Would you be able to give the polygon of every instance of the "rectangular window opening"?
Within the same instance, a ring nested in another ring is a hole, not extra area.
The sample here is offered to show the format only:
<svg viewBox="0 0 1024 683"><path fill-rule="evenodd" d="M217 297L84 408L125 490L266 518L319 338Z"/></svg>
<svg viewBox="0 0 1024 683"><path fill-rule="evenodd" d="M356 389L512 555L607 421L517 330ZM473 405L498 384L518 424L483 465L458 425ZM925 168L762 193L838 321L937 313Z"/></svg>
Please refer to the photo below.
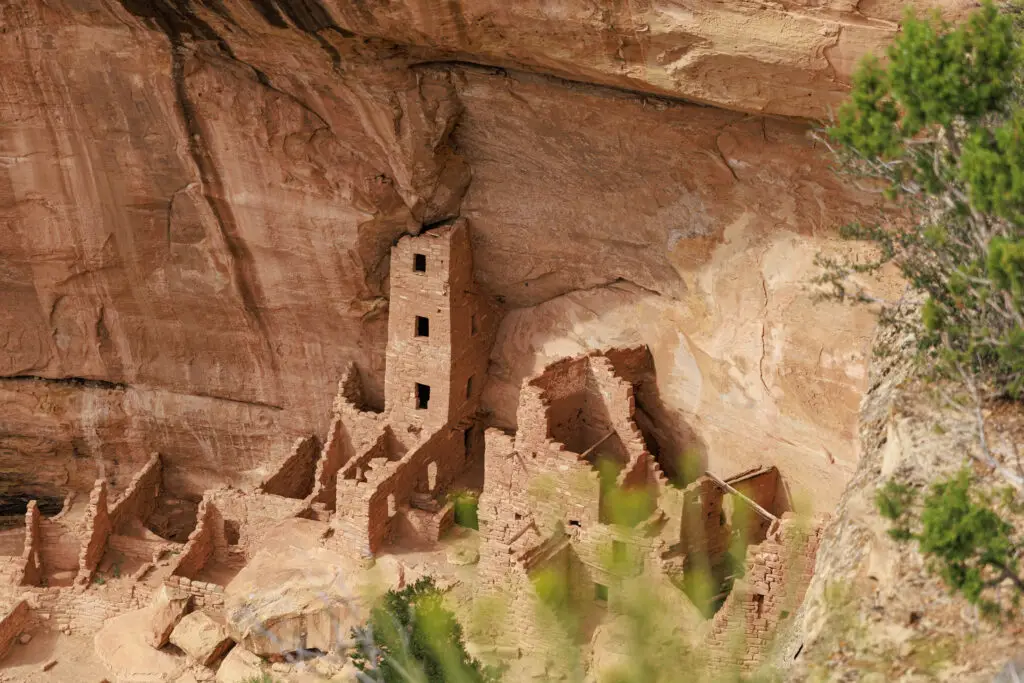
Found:
<svg viewBox="0 0 1024 683"><path fill-rule="evenodd" d="M416 409L424 410L428 408L430 397L430 387L427 385L416 383L415 387L416 393Z"/></svg>
<svg viewBox="0 0 1024 683"><path fill-rule="evenodd" d="M426 273L426 254L414 254L414 264L413 264L415 272Z"/></svg>
<svg viewBox="0 0 1024 683"><path fill-rule="evenodd" d="M467 400L471 398L473 389L473 376L470 376L467 381L466 390L466 398Z"/></svg>
<svg viewBox="0 0 1024 683"><path fill-rule="evenodd" d="M477 319L475 314L471 314L471 320L470 318L471 328L471 335L476 335L478 331L477 323Z"/></svg>
<svg viewBox="0 0 1024 683"><path fill-rule="evenodd" d="M603 604L608 602L608 588L606 585L595 583L594 586L594 595L596 601Z"/></svg>
<svg viewBox="0 0 1024 683"><path fill-rule="evenodd" d="M429 319L422 316L415 316L415 337L429 337Z"/></svg>

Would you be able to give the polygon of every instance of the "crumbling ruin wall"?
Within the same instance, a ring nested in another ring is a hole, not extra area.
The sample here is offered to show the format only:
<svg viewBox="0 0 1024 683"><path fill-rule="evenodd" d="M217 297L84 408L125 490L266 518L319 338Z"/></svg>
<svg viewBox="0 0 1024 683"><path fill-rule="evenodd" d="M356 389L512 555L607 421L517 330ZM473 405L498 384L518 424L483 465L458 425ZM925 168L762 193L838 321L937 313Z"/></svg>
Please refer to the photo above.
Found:
<svg viewBox="0 0 1024 683"><path fill-rule="evenodd" d="M730 528L726 522L723 506L724 500L724 492L710 477L702 476L691 484L684 490L680 524L679 548L685 558L698 558L712 568L718 565L728 550L730 535Z"/></svg>
<svg viewBox="0 0 1024 683"><path fill-rule="evenodd" d="M40 518L41 555L44 571L48 574L55 572L74 572L76 575L79 567L79 557L81 546L81 538L77 532L65 526L64 522L53 518Z"/></svg>
<svg viewBox="0 0 1024 683"><path fill-rule="evenodd" d="M315 436L296 439L288 457L281 463L276 472L263 482L259 489L268 494L297 499L304 499L311 495L314 487L319 447L319 442Z"/></svg>
<svg viewBox="0 0 1024 683"><path fill-rule="evenodd" d="M34 587L25 590L30 607L35 614L33 621L46 617L45 623L48 628L69 629L74 632L89 634L95 633L110 619L126 612L141 609L149 604L152 596L152 589L143 582L132 583L129 590L120 589L107 584L102 586L94 585L88 590L78 590L67 587Z"/></svg>
<svg viewBox="0 0 1024 683"><path fill-rule="evenodd" d="M482 538L477 574L477 581L481 588L497 588L506 580L506 576L513 566L512 544L527 536L528 541L539 539L537 524L533 516L526 484L528 474L525 461L515 450L514 439L498 429L490 428L485 431L485 485L478 501L479 532Z"/></svg>
<svg viewBox="0 0 1024 683"><path fill-rule="evenodd" d="M21 560L21 567L20 576L16 581L17 585L28 586L35 586L40 584L43 577L42 552L41 514L38 509L37 503L33 500L29 502L25 518L25 534L24 545Z"/></svg>
<svg viewBox="0 0 1024 683"><path fill-rule="evenodd" d="M826 519L818 517L808 526L788 513L781 521L779 527L763 543L747 548L745 578L737 584L713 619L705 645L711 670L752 672L764 660L784 615L794 613L801 603L813 573L817 551Z"/></svg>
<svg viewBox="0 0 1024 683"><path fill-rule="evenodd" d="M185 577L190 579L198 574L214 554L217 535L223 535L223 519L207 493L199 504L196 527L190 534L187 542L171 572L172 575Z"/></svg>
<svg viewBox="0 0 1024 683"><path fill-rule="evenodd" d="M307 509L307 501L261 492L247 492L234 489L217 489L208 494L211 504L216 511L219 522L213 528L213 541L216 560L226 560L232 545L247 555L260 545L267 531L284 519L297 517ZM229 537L228 528L233 534L237 534L237 539Z"/></svg>
<svg viewBox="0 0 1024 683"><path fill-rule="evenodd" d="M115 533L123 531L126 525L136 521L144 524L156 509L162 486L162 463L158 453L152 453L145 465L135 474L126 489L109 507L109 514L111 527Z"/></svg>
<svg viewBox="0 0 1024 683"><path fill-rule="evenodd" d="M463 432L445 428L433 435L419 447L412 450L397 463L389 463L382 479L374 481L374 489L367 502L368 516L367 541L370 552L376 553L384 543L395 531L399 508L406 506L414 491L437 493L444 490L463 470L465 463ZM428 472L431 464L435 464L437 473L434 489L430 491Z"/></svg>
<svg viewBox="0 0 1024 683"><path fill-rule="evenodd" d="M79 555L78 570L75 583L81 586L88 586L107 548L107 543L112 531L112 522L108 509L108 492L105 480L100 479L96 481L95 485L90 494L90 498L84 521L84 535Z"/></svg>
<svg viewBox="0 0 1024 683"><path fill-rule="evenodd" d="M29 607L25 600L18 600L9 611L0 618L0 661L5 657L16 639L29 623Z"/></svg>
<svg viewBox="0 0 1024 683"><path fill-rule="evenodd" d="M787 510L788 502L784 500L784 488L777 468L772 466L759 468L730 477L726 482L736 490L768 511L778 516ZM732 527L752 543L759 542L765 538L769 530L771 521L753 511L741 501L735 500L735 496L731 496L733 506L745 506L744 520L737 519L735 507L733 511ZM737 527L741 521L745 522L743 529Z"/></svg>
<svg viewBox="0 0 1024 683"><path fill-rule="evenodd" d="M343 419L339 416L335 416L331 424L328 438L317 461L314 479L314 487L310 497L310 502L323 504L327 509L332 511L336 509L337 487L337 481L340 469L353 458L355 454L352 442Z"/></svg>

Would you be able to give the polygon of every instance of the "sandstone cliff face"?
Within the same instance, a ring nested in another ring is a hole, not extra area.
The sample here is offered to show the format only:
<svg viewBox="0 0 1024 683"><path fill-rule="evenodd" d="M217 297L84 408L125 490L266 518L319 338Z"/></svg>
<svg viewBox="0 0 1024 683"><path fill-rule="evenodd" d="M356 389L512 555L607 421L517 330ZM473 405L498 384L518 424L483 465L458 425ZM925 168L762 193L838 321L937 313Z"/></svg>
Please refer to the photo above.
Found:
<svg viewBox="0 0 1024 683"><path fill-rule="evenodd" d="M980 456L977 424L972 410L952 410L939 399L934 383L921 383L910 361L914 340L882 329L879 342L895 353L871 362L870 383L860 410L859 436L862 456L823 536L812 581L790 634L784 634L774 664L788 670L787 680L942 681L990 681L1011 660L1018 661L1024 630L1014 619L987 620L958 593L951 592L918 551L917 543L897 543L887 533L892 524L879 514L874 496L889 479L924 492L931 483L945 479L971 463L971 455ZM1024 414L1016 404L993 405L983 411L987 443L994 458L1009 470L1017 464L1024 431ZM1008 484L986 466L973 467L975 491L999 494ZM1012 593L1008 587L998 598L1006 599ZM1011 674L995 680L1014 680Z"/></svg>
<svg viewBox="0 0 1024 683"><path fill-rule="evenodd" d="M175 495L193 496L217 483L254 484L282 458L296 435L325 432L335 385L348 361L356 361L375 402L382 384L389 246L402 234L459 214L472 223L477 282L506 306L485 399L497 422L512 425L518 381L556 357L613 343L646 342L654 355L671 443L696 447L722 476L762 463L777 463L795 491L814 492L814 508L830 509L853 467L856 411L873 319L869 312L812 302L806 288L817 250L838 248L827 237L843 220L873 211L875 199L835 180L802 123L746 114L820 115L839 96L854 59L884 42L894 29L896 3L788 3L770 7L677 2L589 3L391 2L20 0L0 7L0 462L5 487L50 492L88 488L99 467L116 485L154 450L164 452L168 486ZM620 89L696 99L725 108L709 108ZM465 62L528 68L555 76L474 66Z"/></svg>

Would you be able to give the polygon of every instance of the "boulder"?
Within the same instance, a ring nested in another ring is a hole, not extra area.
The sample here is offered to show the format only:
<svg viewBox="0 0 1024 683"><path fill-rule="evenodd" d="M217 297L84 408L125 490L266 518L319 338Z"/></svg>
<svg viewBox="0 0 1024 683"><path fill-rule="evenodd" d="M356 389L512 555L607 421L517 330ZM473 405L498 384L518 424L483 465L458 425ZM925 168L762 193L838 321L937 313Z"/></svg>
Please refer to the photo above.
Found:
<svg viewBox="0 0 1024 683"><path fill-rule="evenodd" d="M186 592L164 585L154 594L150 607L150 624L145 636L147 642L154 648L159 649L167 644L170 636L175 627L188 610L192 601L192 596Z"/></svg>
<svg viewBox="0 0 1024 683"><path fill-rule="evenodd" d="M196 662L206 666L210 666L227 653L234 643L223 624L219 623L203 611L197 611L184 616L173 630L170 636L170 642L178 647Z"/></svg>
<svg viewBox="0 0 1024 683"><path fill-rule="evenodd" d="M236 647L230 651L218 669L216 677L216 683L245 683L252 680L261 680L266 664L257 656L241 647Z"/></svg>
<svg viewBox="0 0 1024 683"><path fill-rule="evenodd" d="M315 649L326 652L338 649L347 638L351 629L365 618L360 598L351 584L351 574L343 570L345 559L322 548L303 549L291 548L262 548L225 588L225 610L228 628L233 638L246 649L261 656L282 655L306 649Z"/></svg>

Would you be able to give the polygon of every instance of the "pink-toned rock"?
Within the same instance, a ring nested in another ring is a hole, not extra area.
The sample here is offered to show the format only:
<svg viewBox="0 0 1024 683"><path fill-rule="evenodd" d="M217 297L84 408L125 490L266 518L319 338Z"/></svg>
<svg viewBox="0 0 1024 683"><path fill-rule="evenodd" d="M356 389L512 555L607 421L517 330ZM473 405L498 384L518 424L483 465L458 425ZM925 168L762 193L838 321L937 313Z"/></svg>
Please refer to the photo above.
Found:
<svg viewBox="0 0 1024 683"><path fill-rule="evenodd" d="M156 592L149 607L150 619L150 625L147 635L147 642L153 647L159 649L168 643L171 633L190 607L192 600L192 596L180 590L163 585Z"/></svg>
<svg viewBox="0 0 1024 683"><path fill-rule="evenodd" d="M196 611L187 615L180 620L170 635L170 642L179 648L195 661L204 666L210 666L223 657L234 644L224 625L215 620L204 611Z"/></svg>

